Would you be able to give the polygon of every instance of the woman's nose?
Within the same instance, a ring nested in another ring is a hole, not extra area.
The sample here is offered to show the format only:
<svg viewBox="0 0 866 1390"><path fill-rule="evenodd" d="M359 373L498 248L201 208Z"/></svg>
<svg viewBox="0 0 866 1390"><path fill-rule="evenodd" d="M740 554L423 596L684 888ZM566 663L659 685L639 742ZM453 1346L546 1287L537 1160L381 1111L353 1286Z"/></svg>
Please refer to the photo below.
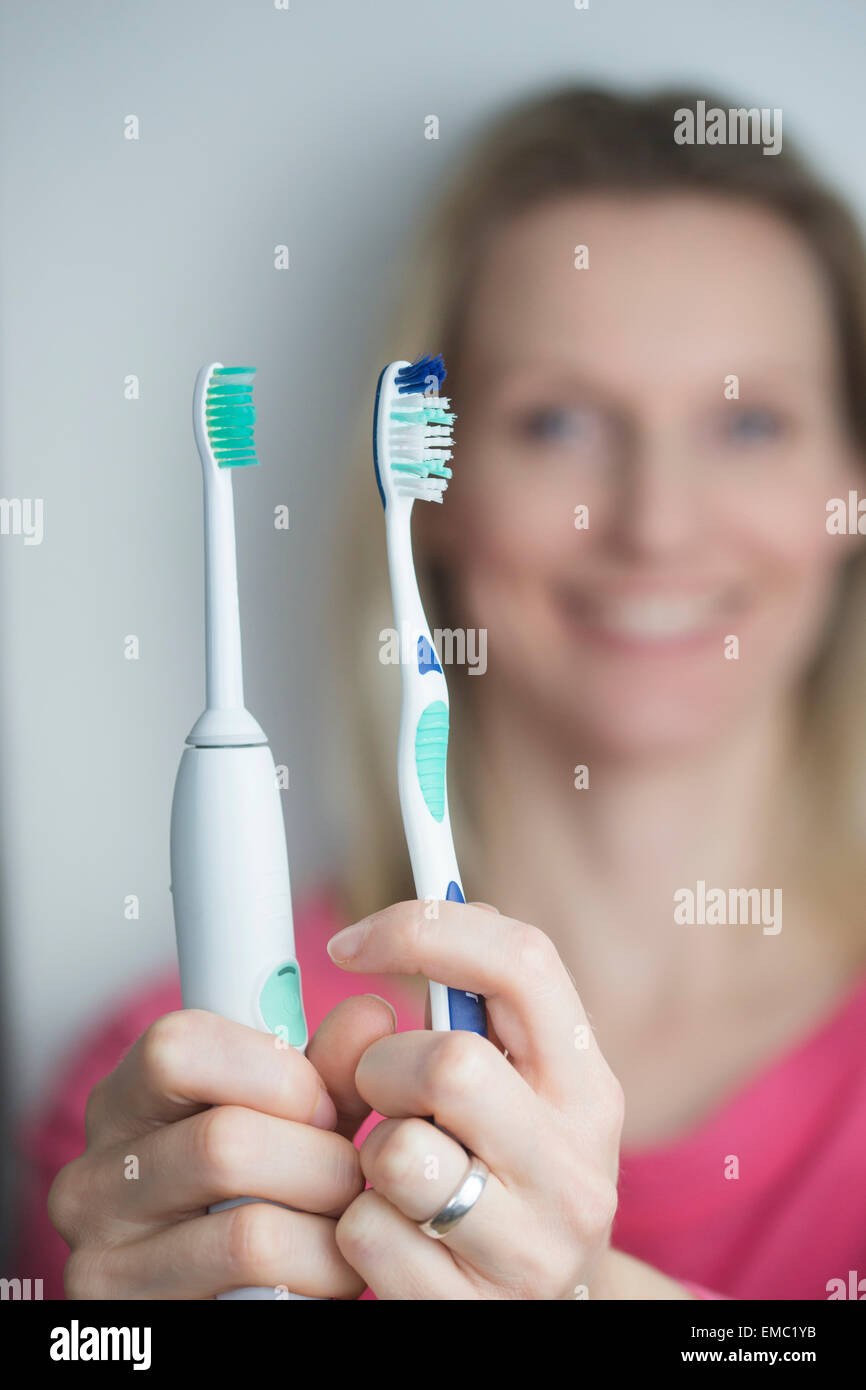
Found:
<svg viewBox="0 0 866 1390"><path fill-rule="evenodd" d="M618 470L618 489L611 506L610 533L622 550L639 559L668 559L700 547L706 536L698 464L684 442L671 432L633 437Z"/></svg>

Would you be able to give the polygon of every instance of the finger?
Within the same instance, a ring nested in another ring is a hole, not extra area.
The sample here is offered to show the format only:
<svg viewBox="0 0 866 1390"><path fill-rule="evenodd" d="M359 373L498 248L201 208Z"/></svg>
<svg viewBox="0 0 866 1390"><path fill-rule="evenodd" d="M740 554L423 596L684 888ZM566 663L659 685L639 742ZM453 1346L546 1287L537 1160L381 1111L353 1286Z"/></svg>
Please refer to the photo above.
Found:
<svg viewBox="0 0 866 1390"><path fill-rule="evenodd" d="M492 1021L489 1010L485 1010L486 1016L486 1023L487 1037L497 1050L504 1054L507 1050L496 1032L495 1027ZM432 1008L428 989L425 1002L425 1029L432 1029Z"/></svg>
<svg viewBox="0 0 866 1390"><path fill-rule="evenodd" d="M315 1298L353 1299L363 1291L364 1281L339 1252L336 1242L336 1223L328 1218L290 1211L267 1203L255 1202L177 1223L140 1240L108 1247L82 1247L71 1255L64 1278L68 1299L158 1300L190 1300L215 1298L217 1294L245 1287L272 1287L277 1300L288 1290Z"/></svg>
<svg viewBox="0 0 866 1390"><path fill-rule="evenodd" d="M335 1105L337 1114L336 1128L339 1134L352 1138L370 1113L370 1107L358 1093L355 1081L355 1072L362 1054L375 1041L394 1032L396 1028L396 1015L391 1005L376 995L367 994L342 1001L323 1020L307 1047L307 1056L324 1083Z"/></svg>
<svg viewBox="0 0 866 1390"><path fill-rule="evenodd" d="M498 1036L488 1010L485 1009L487 1037L499 1051L504 1053L506 1050ZM425 1027L429 1029L432 1027L432 1009L429 988L425 1000ZM498 915L499 910L492 905L478 901L474 901L469 905Z"/></svg>
<svg viewBox="0 0 866 1390"><path fill-rule="evenodd" d="M487 1034L488 1038L499 1051L505 1053L506 1050L497 1033L489 1010L487 1010ZM471 904L474 907L499 915L499 909L491 904L485 903L474 899Z"/></svg>
<svg viewBox="0 0 866 1390"><path fill-rule="evenodd" d="M445 985L484 995L496 1031L515 1066L534 1088L559 1107L576 1113L587 1104L587 1081L601 1061L583 1006L552 942L536 928L465 904L440 902L437 917L428 917L429 905L415 901L393 905L355 925L356 939L335 937L327 946L335 962L350 971L411 974L419 971Z"/></svg>
<svg viewBox="0 0 866 1390"><path fill-rule="evenodd" d="M488 1040L469 1032L435 1032L413 1031L378 1040L364 1053L356 1073L357 1088L371 1107L387 1118L428 1116L486 1162L505 1182L529 1185L538 1177L538 1132L552 1120L547 1105Z"/></svg>
<svg viewBox="0 0 866 1390"><path fill-rule="evenodd" d="M477 1297L469 1276L462 1272L447 1249L421 1232L418 1226L371 1188L358 1195L336 1225L336 1242L343 1256L374 1291L378 1299L408 1301L463 1300Z"/></svg>
<svg viewBox="0 0 866 1390"><path fill-rule="evenodd" d="M193 1113L209 1105L242 1105L284 1118L331 1129L336 1123L336 1112L312 1063L277 1035L262 1032L202 1010L182 1010L162 1016L141 1036L115 1070L92 1092L87 1111L87 1137L109 1143L125 1135L138 1135Z"/></svg>
<svg viewBox="0 0 866 1390"><path fill-rule="evenodd" d="M88 1207L99 1213L99 1221L139 1223L174 1220L200 1212L215 1203L242 1195L273 1201L310 1212L338 1217L364 1186L358 1154L350 1140L335 1133L237 1106L216 1106L142 1136L131 1147L129 1139L98 1156L88 1175Z"/></svg>
<svg viewBox="0 0 866 1390"><path fill-rule="evenodd" d="M371 1132L360 1149L363 1172L374 1190L416 1224L430 1219L444 1208L466 1177L473 1159L454 1139L419 1118L381 1121ZM520 1198L491 1171L475 1204L439 1242L492 1282L511 1281L525 1272L526 1246L532 1218Z"/></svg>

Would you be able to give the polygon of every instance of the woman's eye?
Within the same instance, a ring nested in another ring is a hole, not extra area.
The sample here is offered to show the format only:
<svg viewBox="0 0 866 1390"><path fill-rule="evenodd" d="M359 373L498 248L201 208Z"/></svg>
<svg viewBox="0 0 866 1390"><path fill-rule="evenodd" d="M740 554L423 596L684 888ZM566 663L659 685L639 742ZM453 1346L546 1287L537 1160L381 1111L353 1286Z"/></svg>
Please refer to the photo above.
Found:
<svg viewBox="0 0 866 1390"><path fill-rule="evenodd" d="M747 444L771 441L780 437L784 429L784 422L776 412L762 407L738 411L732 418L727 420L725 430L726 437L736 444Z"/></svg>
<svg viewBox="0 0 866 1390"><path fill-rule="evenodd" d="M522 417L521 432L527 438L538 443L564 443L589 441L595 430L595 422L592 413L584 408L551 406L539 408L528 412Z"/></svg>

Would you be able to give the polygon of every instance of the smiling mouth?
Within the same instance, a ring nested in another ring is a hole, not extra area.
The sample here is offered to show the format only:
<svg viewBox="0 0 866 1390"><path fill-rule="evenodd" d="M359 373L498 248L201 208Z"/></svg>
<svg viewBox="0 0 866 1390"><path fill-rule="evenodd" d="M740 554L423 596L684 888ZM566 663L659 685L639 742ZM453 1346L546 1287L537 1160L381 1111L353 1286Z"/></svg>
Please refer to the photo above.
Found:
<svg viewBox="0 0 866 1390"><path fill-rule="evenodd" d="M621 647L652 649L689 644L715 639L744 608L743 600L733 595L729 589L702 594L648 594L624 596L593 596L563 589L559 594L559 607L570 624L579 626L582 632Z"/></svg>

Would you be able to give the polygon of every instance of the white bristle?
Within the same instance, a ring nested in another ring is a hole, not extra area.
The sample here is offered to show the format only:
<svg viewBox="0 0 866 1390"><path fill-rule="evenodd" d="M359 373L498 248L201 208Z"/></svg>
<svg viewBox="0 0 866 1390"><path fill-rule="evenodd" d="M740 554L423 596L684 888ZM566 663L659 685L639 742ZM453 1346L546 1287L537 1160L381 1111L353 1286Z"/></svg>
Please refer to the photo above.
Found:
<svg viewBox="0 0 866 1390"><path fill-rule="evenodd" d="M400 394L396 384L397 373L404 364L394 363L383 374L377 430L379 456L378 460L382 486L387 494L395 499L442 502L449 478L437 476L429 471L447 468L453 456L452 412L449 398L430 393ZM426 414L440 412L451 418L445 422L425 418Z"/></svg>
<svg viewBox="0 0 866 1390"><path fill-rule="evenodd" d="M450 398L436 395L427 396L422 394L397 395L393 401L393 408L409 410L427 407L433 402L438 407L445 411L450 411Z"/></svg>
<svg viewBox="0 0 866 1390"><path fill-rule="evenodd" d="M393 465L402 463L440 467L451 460L454 439L449 425L438 423L416 424L391 420L388 429L388 466L391 470L391 483L399 495L421 501L442 502L449 479L436 476L425 476L404 472ZM434 407L447 410L448 402L445 398L410 396L395 400L392 408L400 411Z"/></svg>

